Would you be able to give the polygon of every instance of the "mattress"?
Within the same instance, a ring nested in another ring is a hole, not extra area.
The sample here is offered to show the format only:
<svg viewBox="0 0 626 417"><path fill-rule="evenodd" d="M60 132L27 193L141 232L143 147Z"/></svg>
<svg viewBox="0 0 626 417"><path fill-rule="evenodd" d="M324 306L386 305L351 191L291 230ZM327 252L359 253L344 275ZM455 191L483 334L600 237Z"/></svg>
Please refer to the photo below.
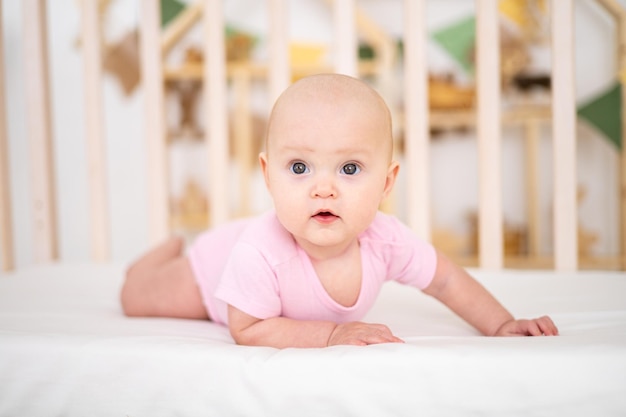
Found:
<svg viewBox="0 0 626 417"><path fill-rule="evenodd" d="M55 264L26 268L0 276L0 416L308 416L329 415L352 416L470 416L548 416L626 416L626 274L614 272L583 272L569 273L514 271L488 272L469 270L519 318L549 314L560 329L561 336L533 338L484 338L433 299L412 288L388 282L365 321L386 323L405 343L361 347L341 346L319 349L282 349L236 346L225 328L207 321L124 317L117 301L125 267L114 264Z"/></svg>

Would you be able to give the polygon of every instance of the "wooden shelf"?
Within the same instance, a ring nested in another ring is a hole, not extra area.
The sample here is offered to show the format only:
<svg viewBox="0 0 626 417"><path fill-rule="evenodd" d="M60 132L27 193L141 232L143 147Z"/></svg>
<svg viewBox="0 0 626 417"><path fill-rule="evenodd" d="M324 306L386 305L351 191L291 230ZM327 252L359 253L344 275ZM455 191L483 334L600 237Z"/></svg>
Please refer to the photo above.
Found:
<svg viewBox="0 0 626 417"><path fill-rule="evenodd" d="M203 77L203 63L186 63L179 66L164 66L164 81L190 80L196 80L201 81ZM251 78L255 80L263 80L267 78L268 74L268 66L252 62L247 61L243 62L231 62L226 64L226 72L229 79L241 72L249 72ZM333 72L333 67L330 65L292 65L291 70L292 77L299 78L311 74ZM363 76L378 74L380 63L375 60L364 60L359 63L359 74Z"/></svg>
<svg viewBox="0 0 626 417"><path fill-rule="evenodd" d="M530 120L550 122L552 114L550 104L533 105L527 104L522 105L515 105L501 111L502 124L507 126L524 124ZM433 128L447 129L462 128L476 128L476 113L474 109L462 110L432 110L429 114L430 126Z"/></svg>

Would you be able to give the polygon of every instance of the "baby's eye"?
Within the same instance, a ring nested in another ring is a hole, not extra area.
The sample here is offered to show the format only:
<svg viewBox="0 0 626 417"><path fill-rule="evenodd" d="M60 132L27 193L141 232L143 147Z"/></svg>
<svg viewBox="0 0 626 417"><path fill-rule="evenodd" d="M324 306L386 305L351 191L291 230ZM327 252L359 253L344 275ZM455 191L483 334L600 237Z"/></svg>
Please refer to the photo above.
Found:
<svg viewBox="0 0 626 417"><path fill-rule="evenodd" d="M291 165L290 169L292 173L297 174L302 174L307 173L310 171L309 170L305 163L301 162L295 162Z"/></svg>
<svg viewBox="0 0 626 417"><path fill-rule="evenodd" d="M360 172L360 168L357 164L353 163L347 163L349 164L345 164L341 169L342 174L350 175L354 175Z"/></svg>

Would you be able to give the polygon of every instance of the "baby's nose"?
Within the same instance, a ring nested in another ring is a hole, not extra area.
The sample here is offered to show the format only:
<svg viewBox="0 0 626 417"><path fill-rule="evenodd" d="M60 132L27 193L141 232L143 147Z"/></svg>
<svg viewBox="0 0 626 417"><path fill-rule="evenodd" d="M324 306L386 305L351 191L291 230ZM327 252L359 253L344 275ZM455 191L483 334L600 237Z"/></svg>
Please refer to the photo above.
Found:
<svg viewBox="0 0 626 417"><path fill-rule="evenodd" d="M315 183L312 192L312 197L317 198L333 198L337 197L337 190L334 181L326 176L321 176Z"/></svg>

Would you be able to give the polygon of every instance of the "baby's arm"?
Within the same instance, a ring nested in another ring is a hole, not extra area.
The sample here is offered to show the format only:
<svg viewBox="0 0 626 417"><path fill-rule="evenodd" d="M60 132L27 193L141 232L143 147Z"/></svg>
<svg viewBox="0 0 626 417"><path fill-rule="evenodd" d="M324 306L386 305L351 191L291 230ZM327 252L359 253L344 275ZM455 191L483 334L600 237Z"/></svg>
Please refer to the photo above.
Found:
<svg viewBox="0 0 626 417"><path fill-rule="evenodd" d="M282 317L269 318L264 320L253 317L234 307L229 305L228 311L230 332L237 343L242 345L263 346L268 346L280 348L293 347L323 347L342 344L362 345L393 342L401 342L386 326L378 324L372 324L357 322L338 324L328 321L307 321L290 319Z"/></svg>
<svg viewBox="0 0 626 417"><path fill-rule="evenodd" d="M423 292L433 296L442 302L458 315L485 335L494 336L524 336L557 335L558 331L551 319L546 316L537 319L527 320L517 320L481 285L462 268L452 262L438 251L437 256L437 268L432 282Z"/></svg>

